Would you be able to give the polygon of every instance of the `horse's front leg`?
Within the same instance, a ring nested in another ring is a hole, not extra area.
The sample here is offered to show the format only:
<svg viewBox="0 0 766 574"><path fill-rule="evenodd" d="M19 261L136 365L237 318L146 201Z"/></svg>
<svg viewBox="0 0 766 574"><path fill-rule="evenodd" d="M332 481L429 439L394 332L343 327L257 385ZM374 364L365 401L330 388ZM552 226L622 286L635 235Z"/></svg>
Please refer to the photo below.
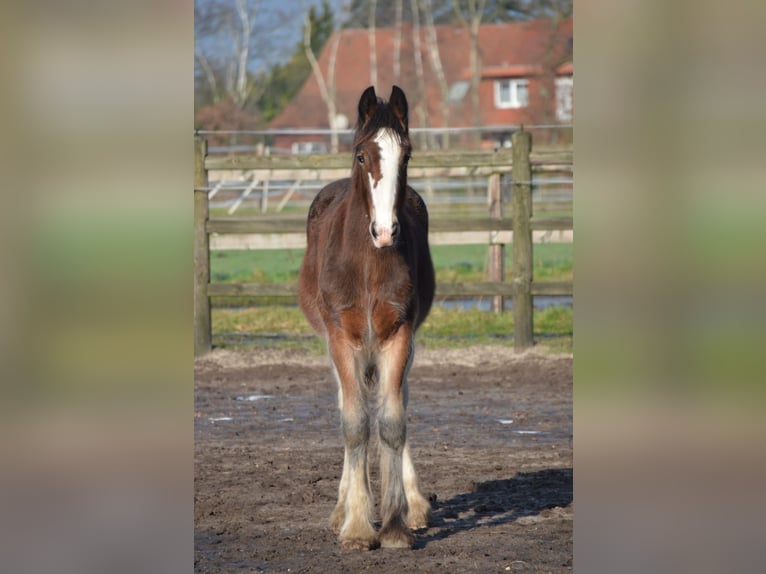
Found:
<svg viewBox="0 0 766 574"><path fill-rule="evenodd" d="M329 347L339 388L339 398L341 417L341 424L345 448L343 472L340 485L338 502L331 516L330 523L334 530L339 531L339 540L343 549L354 549L367 550L376 545L377 539L372 520L372 503L369 485L367 457L370 428L369 416L361 383L357 378L352 348L341 334L330 334Z"/></svg>
<svg viewBox="0 0 766 574"><path fill-rule="evenodd" d="M407 523L410 528L414 530L426 528L429 524L431 519L431 508L430 504L420 491L418 480L413 464L408 443L405 442L403 454L403 479L408 508L407 519Z"/></svg>
<svg viewBox="0 0 766 574"><path fill-rule="evenodd" d="M408 513L408 499L412 499L420 516L416 521L418 525L427 519L428 504L417 489L417 482L407 448L406 435L407 377L414 353L411 325L404 324L382 349L378 359L379 391L378 427L380 438L381 498L382 527L378 536L382 547L411 547L415 540L407 525Z"/></svg>

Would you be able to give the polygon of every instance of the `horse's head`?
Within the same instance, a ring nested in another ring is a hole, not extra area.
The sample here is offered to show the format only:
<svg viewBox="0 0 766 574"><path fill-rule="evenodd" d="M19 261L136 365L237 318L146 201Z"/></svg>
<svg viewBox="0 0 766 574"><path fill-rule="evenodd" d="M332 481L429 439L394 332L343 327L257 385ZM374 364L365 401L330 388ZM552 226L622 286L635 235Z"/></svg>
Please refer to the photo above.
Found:
<svg viewBox="0 0 766 574"><path fill-rule="evenodd" d="M394 245L399 229L399 222L396 214L406 186L407 166L411 151L408 129L408 107L405 95L399 87L393 86L389 102L377 99L374 88L370 85L361 96L358 107L359 114L354 144L354 160L353 177L365 187L369 221L369 230L374 246L378 248Z"/></svg>

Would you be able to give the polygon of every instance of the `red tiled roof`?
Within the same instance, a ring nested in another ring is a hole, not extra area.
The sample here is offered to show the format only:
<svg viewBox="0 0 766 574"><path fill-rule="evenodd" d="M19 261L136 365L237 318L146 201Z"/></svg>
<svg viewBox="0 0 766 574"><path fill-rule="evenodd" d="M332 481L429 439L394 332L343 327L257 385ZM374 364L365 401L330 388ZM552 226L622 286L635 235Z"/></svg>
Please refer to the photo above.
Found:
<svg viewBox="0 0 766 574"><path fill-rule="evenodd" d="M481 74L481 78L504 78L511 77L534 76L544 74L544 69L542 65L530 64L521 64L510 66L501 66L483 67ZM469 79L471 75L469 69L464 76L465 79Z"/></svg>
<svg viewBox="0 0 766 574"><path fill-rule="evenodd" d="M481 25L479 31L479 43L484 78L495 78L503 70L510 71L508 78L527 70L543 75L547 69L553 74L560 63L572 61L572 19L556 24L548 20ZM393 83L399 85L406 93L410 106L410 126L417 127L421 125L416 109L418 102L426 103L429 126L443 126L442 101L437 80L432 68L426 40L426 29L421 26L421 50L426 93L421 97L417 92L412 26L406 22L402 27L401 41L400 78L393 78L393 52L394 32L392 28L377 28L375 41L378 73L376 91L379 96L388 99ZM369 33L367 29L348 29L335 32L325 46L318 61L326 79L331 45L337 39L339 43L336 64L336 105L338 112L347 116L350 127L356 123L358 98L370 83ZM293 101L271 123L271 128L329 128L326 106L321 98L319 88L312 73ZM469 54L470 38L467 28L437 25L436 32L440 55L448 85L470 78ZM463 101L450 104L450 126L463 126L471 124L470 97L466 96ZM493 122L493 102L482 97L482 113L485 126Z"/></svg>

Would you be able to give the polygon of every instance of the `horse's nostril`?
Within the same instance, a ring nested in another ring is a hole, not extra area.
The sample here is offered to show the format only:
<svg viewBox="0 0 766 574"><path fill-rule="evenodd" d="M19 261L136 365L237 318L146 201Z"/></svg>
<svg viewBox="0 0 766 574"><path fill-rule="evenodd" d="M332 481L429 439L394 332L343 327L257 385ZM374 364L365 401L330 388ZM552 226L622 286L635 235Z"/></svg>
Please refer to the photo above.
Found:
<svg viewBox="0 0 766 574"><path fill-rule="evenodd" d="M392 223L391 234L392 236L396 236L399 230L399 225L397 221L395 221Z"/></svg>
<svg viewBox="0 0 766 574"><path fill-rule="evenodd" d="M375 221L372 221L370 225L370 233L374 240L378 238L378 235L375 228L376 226Z"/></svg>

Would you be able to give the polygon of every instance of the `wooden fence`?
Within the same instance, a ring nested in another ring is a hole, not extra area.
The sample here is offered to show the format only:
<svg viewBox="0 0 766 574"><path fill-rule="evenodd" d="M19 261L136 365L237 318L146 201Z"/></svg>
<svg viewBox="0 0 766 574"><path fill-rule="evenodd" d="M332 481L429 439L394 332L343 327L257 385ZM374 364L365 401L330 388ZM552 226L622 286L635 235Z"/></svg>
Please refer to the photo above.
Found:
<svg viewBox="0 0 766 574"><path fill-rule="evenodd" d="M514 348L523 349L533 345L532 300L534 295L573 295L572 282L534 282L533 277L533 232L572 230L572 217L532 217L532 175L556 172L573 172L572 150L560 149L545 153L532 153L531 134L522 130L512 134L512 149L492 152L422 152L414 155L407 172L411 178L483 176L488 178L489 217L478 219L431 219L429 234L431 245L486 242L489 246L489 281L465 283L437 283L436 297L469 297L491 296L493 310L502 311L504 297L513 297ZM194 319L195 357L208 352L212 346L211 319L211 296L297 296L297 284L210 283L210 249L217 249L239 249L301 247L305 245L305 218L295 219L255 217L209 217L209 171L238 170L252 172L252 181L295 180L314 180L327 181L349 176L350 164L347 155L283 156L208 156L206 139L195 136L194 241ZM505 217L500 177L504 174L512 174L511 218ZM513 249L511 281L505 283L504 248L510 242Z"/></svg>

